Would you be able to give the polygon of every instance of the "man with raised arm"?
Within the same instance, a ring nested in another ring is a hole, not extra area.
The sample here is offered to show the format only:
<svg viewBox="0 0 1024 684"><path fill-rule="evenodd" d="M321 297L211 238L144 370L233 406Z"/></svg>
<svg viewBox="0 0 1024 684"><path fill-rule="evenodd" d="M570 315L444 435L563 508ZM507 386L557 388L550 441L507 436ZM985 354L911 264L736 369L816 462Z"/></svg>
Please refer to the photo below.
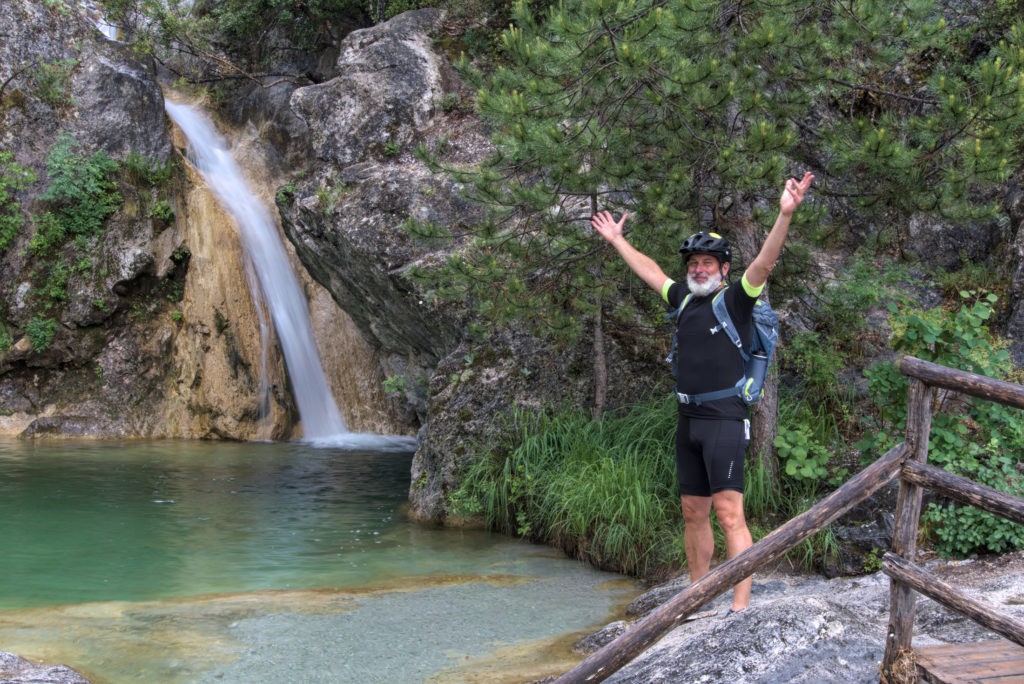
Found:
<svg viewBox="0 0 1024 684"><path fill-rule="evenodd" d="M693 295L677 320L678 347L673 359L679 402L675 442L677 475L684 521L685 552L692 582L709 572L714 546L710 515L712 508L723 531L729 559L753 545L743 511L743 465L750 434L747 406L737 394L696 403L688 398L733 387L744 376L743 360L727 335L723 333L710 304L714 295L727 286L726 280L731 264L731 249L727 240L715 232L701 231L685 240L679 249L687 271L685 286L669 278L654 260L635 249L622 234L628 213L616 221L611 213L603 210L592 217L590 225L616 249L627 265L675 310L689 293ZM815 177L807 171L801 180L788 179L781 197L779 215L760 250L741 277L739 287L727 287L723 297L746 349L751 344L753 307L781 253L793 215ZM730 612L741 611L750 605L751 578L735 586Z"/></svg>

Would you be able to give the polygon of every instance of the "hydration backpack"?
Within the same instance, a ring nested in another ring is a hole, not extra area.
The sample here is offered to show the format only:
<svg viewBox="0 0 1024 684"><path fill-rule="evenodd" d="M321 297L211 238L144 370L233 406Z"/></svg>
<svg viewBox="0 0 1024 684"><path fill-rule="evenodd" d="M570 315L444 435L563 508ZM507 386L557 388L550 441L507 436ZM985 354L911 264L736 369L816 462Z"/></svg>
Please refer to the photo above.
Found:
<svg viewBox="0 0 1024 684"><path fill-rule="evenodd" d="M738 332L733 324L725 303L724 295L727 288L723 288L712 298L712 310L721 327L735 346L743 361L744 375L734 386L726 389L692 395L676 392L680 402L699 405L705 402L738 395L746 404L753 404L761 399L769 365L778 341L779 330L778 317L767 302L758 299L755 303L752 320L753 326L750 349L744 349ZM678 321L685 307L694 296L689 292L675 311L666 316L675 324L671 354L667 359L675 375L674 355L678 352Z"/></svg>

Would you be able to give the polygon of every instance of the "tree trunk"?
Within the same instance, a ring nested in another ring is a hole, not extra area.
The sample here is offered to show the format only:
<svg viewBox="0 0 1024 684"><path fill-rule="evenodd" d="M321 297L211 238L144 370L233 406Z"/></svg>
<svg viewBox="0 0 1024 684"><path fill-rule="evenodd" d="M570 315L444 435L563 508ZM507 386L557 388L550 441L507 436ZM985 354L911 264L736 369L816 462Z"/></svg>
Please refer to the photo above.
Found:
<svg viewBox="0 0 1024 684"><path fill-rule="evenodd" d="M599 301L595 315L594 326L593 359L594 365L594 399L593 416L594 420L600 420L606 405L607 386L608 382L607 365L601 306Z"/></svg>
<svg viewBox="0 0 1024 684"><path fill-rule="evenodd" d="M769 482L778 483L780 475L778 461L775 455L773 443L777 432L778 406L778 371L774 362L765 383L762 399L753 406L751 413L751 440L748 453L761 467ZM724 231L739 251L739 259L735 253L730 273L732 280L737 283L742 274L744 265L750 262L759 252L761 242L757 226L749 216L739 217L726 217L716 213L715 222ZM768 284L760 297L768 302Z"/></svg>

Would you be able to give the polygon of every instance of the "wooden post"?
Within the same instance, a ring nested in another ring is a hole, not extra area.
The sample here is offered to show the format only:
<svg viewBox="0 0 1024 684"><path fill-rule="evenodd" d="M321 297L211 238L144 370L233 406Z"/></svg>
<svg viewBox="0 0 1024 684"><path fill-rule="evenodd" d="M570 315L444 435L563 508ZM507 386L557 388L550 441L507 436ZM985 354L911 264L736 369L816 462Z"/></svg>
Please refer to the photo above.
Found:
<svg viewBox="0 0 1024 684"><path fill-rule="evenodd" d="M892 670L901 652L911 648L915 606L915 591L906 583L898 579L892 579L890 593L890 615L886 639L886 647L882 665L882 678L886 681L892 681ZM932 389L921 380L911 376L908 392L908 403L906 441L909 452L908 460L926 464L931 423ZM893 553L913 561L916 555L916 546L923 491L918 485L901 479L898 497L892 548Z"/></svg>

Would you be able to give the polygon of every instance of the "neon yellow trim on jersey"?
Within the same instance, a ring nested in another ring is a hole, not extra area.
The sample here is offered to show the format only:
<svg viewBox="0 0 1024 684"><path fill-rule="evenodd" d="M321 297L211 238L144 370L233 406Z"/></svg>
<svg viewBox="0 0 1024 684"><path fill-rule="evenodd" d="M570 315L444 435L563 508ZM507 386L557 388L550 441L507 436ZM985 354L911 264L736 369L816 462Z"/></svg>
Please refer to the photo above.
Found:
<svg viewBox="0 0 1024 684"><path fill-rule="evenodd" d="M751 286L746 277L746 273L744 273L741 279L741 283L746 293L752 298L756 298L760 296L764 289L765 283L758 287Z"/></svg>
<svg viewBox="0 0 1024 684"><path fill-rule="evenodd" d="M668 278L663 285L661 293L662 298L668 303L668 292L670 287L676 282L670 278Z"/></svg>

